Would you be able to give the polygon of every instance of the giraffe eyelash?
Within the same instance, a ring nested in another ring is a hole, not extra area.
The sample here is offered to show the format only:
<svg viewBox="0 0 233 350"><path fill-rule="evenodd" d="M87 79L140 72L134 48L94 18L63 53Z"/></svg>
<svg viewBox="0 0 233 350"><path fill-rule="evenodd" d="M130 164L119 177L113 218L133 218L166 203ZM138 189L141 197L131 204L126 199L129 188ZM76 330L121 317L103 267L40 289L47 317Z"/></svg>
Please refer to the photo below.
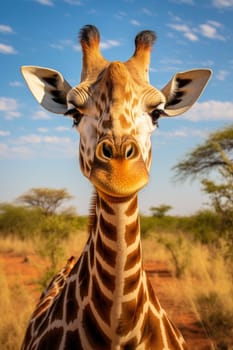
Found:
<svg viewBox="0 0 233 350"><path fill-rule="evenodd" d="M78 112L76 108L73 108L69 110L63 115L67 116L67 115L72 117L73 118L73 122L72 127L77 127L79 124L83 115L79 112Z"/></svg>

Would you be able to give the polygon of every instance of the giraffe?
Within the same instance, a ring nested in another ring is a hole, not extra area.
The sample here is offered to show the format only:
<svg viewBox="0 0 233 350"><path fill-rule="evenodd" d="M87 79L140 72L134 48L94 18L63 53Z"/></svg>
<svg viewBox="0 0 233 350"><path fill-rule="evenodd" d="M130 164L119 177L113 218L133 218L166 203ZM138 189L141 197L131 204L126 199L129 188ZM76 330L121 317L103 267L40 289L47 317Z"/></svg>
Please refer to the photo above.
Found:
<svg viewBox="0 0 233 350"><path fill-rule="evenodd" d="M135 50L131 58L125 62L116 61L110 62L103 57L100 50L100 33L94 25L86 25L80 31L79 37L83 55L81 79L80 83L72 88L59 72L47 68L31 66L23 66L21 70L28 86L37 101L47 110L73 118L73 124L80 134L79 159L81 171L91 182L94 189L89 218L89 237L82 253L76 263L72 257L60 274L56 276L42 295L32 315L23 341L22 350L65 350L135 350L182 350L187 349L186 343L178 330L168 318L166 313L159 303L143 268L138 201L138 191L148 183L151 163L151 134L156 128L160 117L172 117L183 113L189 109L201 94L211 75L210 69L197 69L175 74L171 80L161 91L149 83L149 67L151 50L156 37L154 31L144 30L135 37Z"/></svg>

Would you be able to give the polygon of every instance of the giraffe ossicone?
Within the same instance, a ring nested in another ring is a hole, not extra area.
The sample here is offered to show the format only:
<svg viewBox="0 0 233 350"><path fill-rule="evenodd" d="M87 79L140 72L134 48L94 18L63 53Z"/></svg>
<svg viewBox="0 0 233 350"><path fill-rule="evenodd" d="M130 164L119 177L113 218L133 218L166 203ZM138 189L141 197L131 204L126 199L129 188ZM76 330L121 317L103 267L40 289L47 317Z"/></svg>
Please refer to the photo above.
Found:
<svg viewBox="0 0 233 350"><path fill-rule="evenodd" d="M178 350L187 349L181 334L168 318L155 295L143 269L140 234L140 225L137 192L148 183L151 160L151 134L156 129L159 117L172 117L186 112L200 96L211 75L210 69L196 69L176 74L161 91L149 83L149 69L151 49L156 37L153 31L142 31L135 38L135 50L131 58L125 62L110 62L103 57L100 50L100 37L98 29L90 24L81 29L79 37L83 56L81 82L72 88L59 72L47 68L31 66L23 66L21 70L28 86L37 101L46 109L52 112L72 117L76 128L80 134L79 158L81 171L93 183L94 191L89 228L89 237L83 252L76 263L72 257L66 266L52 281L41 297L31 317L21 350L43 350L47 349L60 350L143 350Z"/></svg>

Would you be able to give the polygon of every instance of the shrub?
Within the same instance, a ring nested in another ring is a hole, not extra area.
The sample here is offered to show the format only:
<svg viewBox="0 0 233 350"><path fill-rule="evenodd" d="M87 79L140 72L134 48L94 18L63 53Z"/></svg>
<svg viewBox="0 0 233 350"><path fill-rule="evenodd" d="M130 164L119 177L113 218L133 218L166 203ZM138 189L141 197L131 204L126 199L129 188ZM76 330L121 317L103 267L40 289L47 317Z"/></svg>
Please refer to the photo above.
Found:
<svg viewBox="0 0 233 350"><path fill-rule="evenodd" d="M170 254L175 273L175 277L177 278L181 278L184 274L188 266L189 262L190 255L189 252L189 248L185 243L185 241L181 235L176 236L174 235L163 234L159 234L158 233L157 238L158 243L162 244Z"/></svg>
<svg viewBox="0 0 233 350"><path fill-rule="evenodd" d="M182 230L190 232L193 235L194 239L204 244L207 244L212 243L217 241L219 236L217 231L218 223L218 219L217 215L213 212L209 210L203 210L198 212L190 217L184 218L180 223L180 228L182 228Z"/></svg>
<svg viewBox="0 0 233 350"><path fill-rule="evenodd" d="M36 209L29 209L21 206L17 206L12 204L0 204L0 232L1 236L6 237L7 235L16 236L21 239L25 239L31 237L33 237L38 230L41 221L42 215L40 210Z"/></svg>
<svg viewBox="0 0 233 350"><path fill-rule="evenodd" d="M58 266L60 261L64 256L65 251L63 247L63 243L64 239L68 237L72 229L72 221L69 220L61 215L52 215L44 217L41 227L41 239L37 251L39 255L45 258L49 261L49 265L45 274L41 278L40 283L44 288L48 282L55 273L57 273Z"/></svg>
<svg viewBox="0 0 233 350"><path fill-rule="evenodd" d="M233 310L227 310L223 302L220 298L215 292L212 292L207 295L200 295L197 300L197 304L198 310L201 316L202 321L207 331L211 338L215 341L216 345L216 349L221 350L233 350Z"/></svg>

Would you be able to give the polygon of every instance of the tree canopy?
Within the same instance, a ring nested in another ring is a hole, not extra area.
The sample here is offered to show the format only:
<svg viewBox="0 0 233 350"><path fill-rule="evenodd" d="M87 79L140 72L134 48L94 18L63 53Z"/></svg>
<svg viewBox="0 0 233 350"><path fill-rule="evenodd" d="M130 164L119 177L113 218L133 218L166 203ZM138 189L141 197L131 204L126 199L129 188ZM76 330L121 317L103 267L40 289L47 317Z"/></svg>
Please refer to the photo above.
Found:
<svg viewBox="0 0 233 350"><path fill-rule="evenodd" d="M191 152L187 153L183 160L174 166L173 169L175 172L175 176L177 179L182 181L188 178L194 179L196 175L202 176L208 173L213 170L226 169L231 172L233 177L233 124L221 130L219 130L213 133L211 133L204 143L194 148Z"/></svg>
<svg viewBox="0 0 233 350"><path fill-rule="evenodd" d="M72 197L68 192L66 189L62 189L40 188L33 188L29 190L29 191L22 195L17 198L17 202L18 201L32 207L40 208L45 215L50 215L54 214L57 210L59 208L63 205L65 201L70 200Z"/></svg>
<svg viewBox="0 0 233 350"><path fill-rule="evenodd" d="M161 218L165 216L169 210L170 211L172 208L172 206L164 204L160 204L162 205L155 207L151 207L150 210L153 216Z"/></svg>

